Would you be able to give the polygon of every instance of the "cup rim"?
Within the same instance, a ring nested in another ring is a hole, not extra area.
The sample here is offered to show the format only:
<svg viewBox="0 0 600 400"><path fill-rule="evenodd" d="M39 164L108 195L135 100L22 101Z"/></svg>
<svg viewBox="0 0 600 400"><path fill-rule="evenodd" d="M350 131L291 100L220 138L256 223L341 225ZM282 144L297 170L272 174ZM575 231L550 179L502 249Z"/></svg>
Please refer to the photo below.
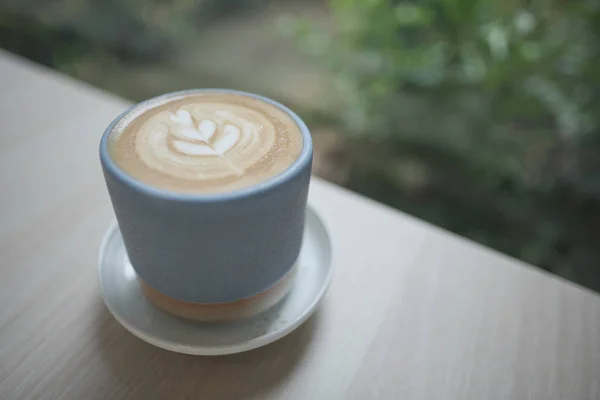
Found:
<svg viewBox="0 0 600 400"><path fill-rule="evenodd" d="M147 196L163 200L173 200L198 203L210 203L237 200L264 193L288 181L292 180L302 172L306 167L312 163L312 139L308 128L301 118L289 108L279 102L258 94L233 89L211 88L201 88L176 91L167 93L133 104L116 117L105 130L100 141L100 157L102 164L108 172L122 183ZM247 187L221 193L183 193L157 188L134 178L119 167L108 153L108 139L115 125L126 115L137 107L165 98L183 96L190 94L207 92L228 93L248 96L263 101L281 109L291 117L300 129L303 141L302 149L298 157L288 168L276 175L257 184Z"/></svg>

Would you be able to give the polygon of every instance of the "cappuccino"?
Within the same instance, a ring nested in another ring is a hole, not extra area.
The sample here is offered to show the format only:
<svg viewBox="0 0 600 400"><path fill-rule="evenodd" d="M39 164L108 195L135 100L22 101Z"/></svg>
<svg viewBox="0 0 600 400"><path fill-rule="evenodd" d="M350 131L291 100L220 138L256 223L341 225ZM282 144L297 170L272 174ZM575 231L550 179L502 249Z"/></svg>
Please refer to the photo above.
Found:
<svg viewBox="0 0 600 400"><path fill-rule="evenodd" d="M100 157L105 178L127 255L147 299L160 308L177 316L198 320L228 320L246 317L262 312L280 301L292 285L304 234L306 204L311 173L312 141L307 127L292 111L272 100L253 94L223 89L201 89L166 94L135 105L113 121L103 135L100 145Z"/></svg>
<svg viewBox="0 0 600 400"><path fill-rule="evenodd" d="M109 134L107 144L110 156L121 169L136 180L157 188L180 193L219 193L241 189L258 184L283 172L297 160L302 150L303 144L302 134L299 126L284 110L270 103L244 94L219 91L204 91L162 97L142 103L123 115Z"/></svg>

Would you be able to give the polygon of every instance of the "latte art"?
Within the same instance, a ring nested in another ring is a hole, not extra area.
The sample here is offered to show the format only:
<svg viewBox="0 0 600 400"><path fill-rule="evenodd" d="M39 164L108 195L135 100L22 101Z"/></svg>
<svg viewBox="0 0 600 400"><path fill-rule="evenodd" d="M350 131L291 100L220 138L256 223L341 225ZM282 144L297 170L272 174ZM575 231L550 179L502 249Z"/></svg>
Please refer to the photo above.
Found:
<svg viewBox="0 0 600 400"><path fill-rule="evenodd" d="M174 113L168 112L160 113L150 119L141 127L135 142L137 154L148 167L174 177L188 179L211 179L242 175L249 168L264 157L275 143L275 132L268 120L259 113L234 107L224 110L215 105L196 105L180 108Z"/></svg>
<svg viewBox="0 0 600 400"><path fill-rule="evenodd" d="M138 114L134 110L123 118L122 126L116 124L112 154L118 165L135 178L166 189L188 192L211 192L232 190L258 183L283 171L297 159L302 147L301 133L297 125L289 115L277 107L252 97L236 94L215 93L189 96L170 101Z"/></svg>

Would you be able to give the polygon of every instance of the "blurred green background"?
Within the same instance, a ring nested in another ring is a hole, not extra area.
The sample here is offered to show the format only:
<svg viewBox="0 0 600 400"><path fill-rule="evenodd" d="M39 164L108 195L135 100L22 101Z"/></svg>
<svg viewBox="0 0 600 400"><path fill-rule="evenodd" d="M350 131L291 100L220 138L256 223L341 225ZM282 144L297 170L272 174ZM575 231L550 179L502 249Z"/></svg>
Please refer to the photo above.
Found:
<svg viewBox="0 0 600 400"><path fill-rule="evenodd" d="M275 98L296 110L310 125L315 141L315 173L325 178L600 292L600 246L595 243L600 231L600 2L594 0L573 2L554 0L523 1L449 0L308 0L0 0L0 47L16 53L134 101L172 90L195 87L229 87L256 92Z"/></svg>

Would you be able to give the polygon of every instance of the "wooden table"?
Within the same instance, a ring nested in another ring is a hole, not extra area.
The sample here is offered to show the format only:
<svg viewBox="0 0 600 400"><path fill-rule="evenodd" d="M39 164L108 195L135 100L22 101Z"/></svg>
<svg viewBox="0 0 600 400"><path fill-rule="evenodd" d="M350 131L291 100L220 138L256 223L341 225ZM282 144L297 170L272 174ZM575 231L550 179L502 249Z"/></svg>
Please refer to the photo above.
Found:
<svg viewBox="0 0 600 400"><path fill-rule="evenodd" d="M310 201L324 218L333 240L335 277L321 310L297 331L273 345L239 355L211 358L180 355L152 347L126 332L107 311L97 289L96 266L99 243L113 215L100 170L97 149L102 130L128 103L118 98L5 53L0 53L0 218L0 399L335 399L478 400L489 399L600 400L600 296L384 206L315 178L311 187Z"/></svg>

